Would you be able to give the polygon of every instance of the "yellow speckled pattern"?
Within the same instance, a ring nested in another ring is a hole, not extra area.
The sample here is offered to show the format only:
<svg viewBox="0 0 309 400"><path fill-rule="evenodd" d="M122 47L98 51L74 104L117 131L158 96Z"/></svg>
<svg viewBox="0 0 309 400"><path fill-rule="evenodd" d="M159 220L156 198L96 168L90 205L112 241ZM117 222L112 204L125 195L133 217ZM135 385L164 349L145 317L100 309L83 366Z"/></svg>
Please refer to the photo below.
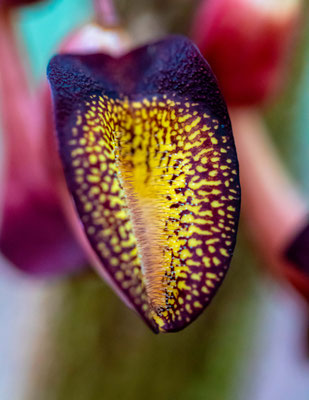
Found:
<svg viewBox="0 0 309 400"><path fill-rule="evenodd" d="M224 135L224 131L217 120L205 112L201 113L199 104L160 96L133 99L123 98L113 99L106 96L92 95L75 114L70 139L67 144L71 178L74 188L73 193L87 236L108 272L133 305L153 329L162 331L177 330L196 317L210 300L220 283L229 264L234 245L238 219L239 191L237 172L237 160L229 158L231 138Z"/></svg>

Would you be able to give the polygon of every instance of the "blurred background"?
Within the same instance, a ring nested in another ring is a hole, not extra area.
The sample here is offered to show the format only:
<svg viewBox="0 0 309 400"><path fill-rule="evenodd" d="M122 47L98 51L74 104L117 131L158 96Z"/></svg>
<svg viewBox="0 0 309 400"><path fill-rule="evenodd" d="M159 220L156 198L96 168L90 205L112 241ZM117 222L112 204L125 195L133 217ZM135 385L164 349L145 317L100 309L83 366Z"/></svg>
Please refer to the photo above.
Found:
<svg viewBox="0 0 309 400"><path fill-rule="evenodd" d="M25 275L13 268L2 257L0 272L0 400L63 400L134 399L251 400L309 400L308 330L308 310L302 299L290 286L278 282L268 273L263 261L253 249L241 219L237 246L230 270L219 292L208 309L189 327L176 334L154 335L139 318L120 301L106 284L90 269L71 278L47 280L41 280ZM264 107L263 112L281 157L308 197L309 183L307 173L309 166L309 26L304 24L299 35L293 55L289 61L290 69L284 88L274 102ZM47 63L61 41L72 29L91 19L93 14L91 2L86 0L52 0L19 9L16 22L20 39L26 47L31 70L34 77L33 86L44 79ZM120 0L115 2L124 23L139 44L171 32L188 34L191 18L199 2L191 0Z"/></svg>

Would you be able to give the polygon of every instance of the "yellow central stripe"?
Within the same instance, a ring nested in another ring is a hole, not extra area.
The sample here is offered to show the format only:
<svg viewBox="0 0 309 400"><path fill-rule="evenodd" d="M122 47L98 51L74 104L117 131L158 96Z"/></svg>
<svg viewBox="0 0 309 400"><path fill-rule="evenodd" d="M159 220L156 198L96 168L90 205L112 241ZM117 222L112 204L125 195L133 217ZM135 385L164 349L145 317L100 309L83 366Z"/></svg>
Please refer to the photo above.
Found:
<svg viewBox="0 0 309 400"><path fill-rule="evenodd" d="M167 320L181 319L183 310L188 314L201 307L200 301L191 301L189 308L178 295L185 293L191 298L193 293L206 296L220 276L214 273L206 278L206 269L212 272L230 256L221 243L233 240L235 219L227 217L234 211L224 211L236 197L232 187L237 172L230 167L231 160L227 158L224 144L226 139L223 135L219 141L214 137L218 124L207 115L199 116L196 105L184 104L163 97L159 100L155 97L140 101L114 100L104 96L94 97L86 103L87 113L77 113L76 123L72 130L71 155L78 197L83 205L84 213L82 220L96 250L109 265L110 270L122 288L130 294L131 299L162 327Z"/></svg>

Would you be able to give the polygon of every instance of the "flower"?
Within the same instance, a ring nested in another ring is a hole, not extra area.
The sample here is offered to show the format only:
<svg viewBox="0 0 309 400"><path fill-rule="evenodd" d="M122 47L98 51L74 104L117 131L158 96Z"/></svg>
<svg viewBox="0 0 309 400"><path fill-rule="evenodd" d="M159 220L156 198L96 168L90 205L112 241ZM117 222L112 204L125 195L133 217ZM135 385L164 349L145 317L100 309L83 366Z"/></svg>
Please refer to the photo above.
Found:
<svg viewBox="0 0 309 400"><path fill-rule="evenodd" d="M238 105L247 105L256 104L274 95L280 87L285 78L287 60L289 56L299 21L302 8L302 0L203 0L197 11L192 26L192 37L199 47L203 55L207 58L217 77L225 98L229 104Z"/></svg>
<svg viewBox="0 0 309 400"><path fill-rule="evenodd" d="M237 158L227 110L210 67L192 43L187 38L175 36L139 48L117 58L102 54L80 55L56 55L47 68L53 95L59 148L69 190L74 198L76 209L91 247L98 271L106 276L113 287L141 316L154 332L179 331L196 318L209 303L220 285L228 268L235 244L240 204L240 193Z"/></svg>

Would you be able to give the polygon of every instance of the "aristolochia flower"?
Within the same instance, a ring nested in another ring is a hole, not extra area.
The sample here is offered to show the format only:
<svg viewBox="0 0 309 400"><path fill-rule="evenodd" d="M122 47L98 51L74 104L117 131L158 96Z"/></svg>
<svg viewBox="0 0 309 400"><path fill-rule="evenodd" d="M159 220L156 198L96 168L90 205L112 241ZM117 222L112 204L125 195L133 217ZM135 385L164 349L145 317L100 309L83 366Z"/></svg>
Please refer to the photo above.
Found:
<svg viewBox="0 0 309 400"><path fill-rule="evenodd" d="M240 203L240 193L237 158L227 109L210 68L193 44L185 38L175 36L137 49L117 59L104 54L80 55L57 55L49 63L48 73L53 95L59 147L68 186L75 202L77 212L92 249L99 270L128 304L135 309L155 332L178 331L194 320L209 303L220 285L229 266L235 243Z"/></svg>

